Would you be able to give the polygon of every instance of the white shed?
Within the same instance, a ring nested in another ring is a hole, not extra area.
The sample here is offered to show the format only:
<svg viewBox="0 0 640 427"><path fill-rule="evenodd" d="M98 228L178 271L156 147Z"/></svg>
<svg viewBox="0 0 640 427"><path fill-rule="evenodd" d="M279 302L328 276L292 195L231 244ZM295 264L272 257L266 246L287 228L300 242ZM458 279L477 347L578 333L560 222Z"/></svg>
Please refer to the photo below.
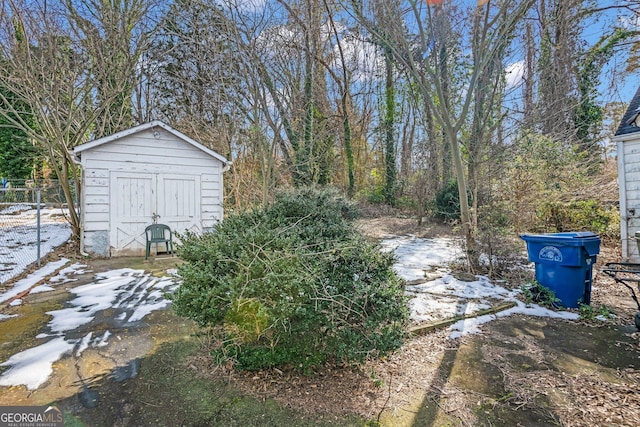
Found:
<svg viewBox="0 0 640 427"><path fill-rule="evenodd" d="M155 221L170 226L172 230L180 232L188 230L198 233L212 228L223 216L223 174L231 164L222 156L160 121L155 121L77 146L74 151L83 168L83 182L80 203L82 229L81 234L81 251L104 256L144 255L146 246L144 228Z"/></svg>
<svg viewBox="0 0 640 427"><path fill-rule="evenodd" d="M632 99L613 139L617 145L619 194L620 206L622 253L623 262L640 262L640 257L634 233L640 232L640 87Z"/></svg>

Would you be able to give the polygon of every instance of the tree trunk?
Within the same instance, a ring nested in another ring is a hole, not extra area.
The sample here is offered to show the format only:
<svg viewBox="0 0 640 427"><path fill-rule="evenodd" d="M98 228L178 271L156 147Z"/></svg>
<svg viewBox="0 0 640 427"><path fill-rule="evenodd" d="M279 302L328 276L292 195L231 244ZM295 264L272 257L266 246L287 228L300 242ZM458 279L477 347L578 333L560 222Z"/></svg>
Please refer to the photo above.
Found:
<svg viewBox="0 0 640 427"><path fill-rule="evenodd" d="M391 206L395 205L396 175L396 159L394 134L395 120L395 88L393 68L393 55L389 48L384 47L385 71L386 75L385 82L385 113L384 117L385 159L385 188L384 192L385 198L385 202Z"/></svg>

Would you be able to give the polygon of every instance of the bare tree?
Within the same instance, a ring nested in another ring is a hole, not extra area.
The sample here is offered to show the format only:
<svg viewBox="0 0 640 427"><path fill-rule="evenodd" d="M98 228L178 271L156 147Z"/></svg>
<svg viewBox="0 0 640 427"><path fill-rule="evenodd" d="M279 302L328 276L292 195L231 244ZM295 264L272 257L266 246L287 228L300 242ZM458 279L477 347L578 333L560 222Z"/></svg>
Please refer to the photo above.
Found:
<svg viewBox="0 0 640 427"><path fill-rule="evenodd" d="M23 2L19 0L6 0L1 3L0 16L0 59L2 66L0 73L0 85L13 95L10 100L0 91L0 113L11 127L21 130L41 148L60 183L69 209L69 218L74 238L80 236L81 226L78 213L74 208L74 187L79 194L81 187L80 173L72 152L73 148L91 137L103 133L111 124L124 125L121 118L128 116L126 112L131 92L127 89L136 66L135 61L127 62L128 72L111 76L109 58L97 57L97 52L106 53L110 50L104 46L110 42L121 44L115 35L107 41L102 31L90 27L87 22L87 32L73 32L74 23L64 5L41 2ZM136 13L131 17L118 17L123 22L127 22L120 35L127 38L127 29L140 16ZM106 11L110 6L118 10L120 4L102 3ZM109 120L100 120L107 111ZM102 123L98 129L96 123Z"/></svg>
<svg viewBox="0 0 640 427"><path fill-rule="evenodd" d="M473 66L468 68L463 86L464 91L456 102L448 103L443 101L454 99L449 95L448 78L436 64L427 60L437 34L435 23L436 18L446 15L451 6L447 3L443 5L428 6L417 0L387 2L372 0L351 2L355 16L372 34L390 47L399 65L415 82L421 101L427 104L445 134L451 151L453 166L458 184L462 226L467 245L467 252L472 265L477 257L475 235L471 211L467 199L467 181L461 147L460 132L467 121L479 81L494 64L499 52L509 45L513 33L535 0L495 0L466 11L458 25L472 25L475 15L485 13L486 19L475 20L477 27L473 33L476 55Z"/></svg>
<svg viewBox="0 0 640 427"><path fill-rule="evenodd" d="M0 75L0 84L9 90L21 104L13 103L0 93L0 112L12 126L23 131L42 148L62 187L69 210L69 218L74 236L78 238L80 231L79 217L74 208L74 197L72 193L72 181L80 183L78 168L74 164L72 148L82 142L90 132L90 128L103 108L94 106L91 79L84 67L86 60L80 47L66 31L62 16L51 9L47 10L37 5L28 7L14 2L4 2L0 25L1 36L3 41L0 45L3 65ZM29 119L16 110L16 105L27 105Z"/></svg>
<svg viewBox="0 0 640 427"><path fill-rule="evenodd" d="M143 53L149 49L149 40L155 26L154 22L148 19L152 6L152 0L105 1L101 0L63 0L73 37L79 41L88 61L86 66L96 92L96 103L105 105L103 111L97 118L93 128L93 136L97 138L115 133L133 125L133 93L139 74L139 66Z"/></svg>
<svg viewBox="0 0 640 427"><path fill-rule="evenodd" d="M321 60L327 71L339 88L340 96L339 113L342 117L343 131L343 142L345 153L347 166L348 188L348 195L353 196L355 192L355 164L353 152L352 135L353 133L350 115L353 109L350 89L351 79L349 70L343 45L343 40L339 35L339 31L337 26L333 17L334 12L327 0L323 0L331 32L335 39L337 53L338 53L336 62L341 70L341 75L332 68L331 65Z"/></svg>

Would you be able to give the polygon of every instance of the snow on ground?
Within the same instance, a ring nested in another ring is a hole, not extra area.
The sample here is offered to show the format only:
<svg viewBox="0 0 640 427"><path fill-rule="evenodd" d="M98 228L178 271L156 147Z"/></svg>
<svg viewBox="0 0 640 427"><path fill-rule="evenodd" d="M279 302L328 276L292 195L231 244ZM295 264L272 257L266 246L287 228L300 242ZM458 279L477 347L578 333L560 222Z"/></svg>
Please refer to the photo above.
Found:
<svg viewBox="0 0 640 427"><path fill-rule="evenodd" d="M10 367L0 377L0 386L24 385L31 390L36 389L47 380L53 371L53 363L68 355L80 356L86 349L93 347L105 347L113 333L108 330L97 335L90 329L94 320L112 325L114 330L131 327L152 312L166 307L170 303L165 297L165 293L171 293L178 287L178 280L170 277L161 278L155 277L141 270L127 269L119 269L96 275L94 282L68 290L75 296L62 309L47 312L52 318L42 332L36 338L44 341L40 345L23 351L12 356L0 365ZM33 275L44 276L43 272L37 272ZM67 269L67 274L77 270ZM105 310L109 310L109 314L106 318ZM51 269L46 265L47 272Z"/></svg>
<svg viewBox="0 0 640 427"><path fill-rule="evenodd" d="M55 290L54 286L79 280L70 276L83 274L92 270L86 270L87 265L80 263L75 263L70 266L62 269L57 272L56 276L49 278L48 282L42 285L32 287L29 293L32 294Z"/></svg>
<svg viewBox="0 0 640 427"><path fill-rule="evenodd" d="M463 253L461 247L454 239L446 238L423 239L410 236L395 236L384 240L380 243L384 251L393 251L397 259L394 269L404 279L409 282L425 278L425 272L431 271L435 268L446 268L448 264L462 257Z"/></svg>
<svg viewBox="0 0 640 427"><path fill-rule="evenodd" d="M50 284L64 284L64 283L76 281L78 279L69 277L70 276L83 274L92 270L86 270L87 265L80 263L74 263L74 264L59 271L57 275L49 279Z"/></svg>
<svg viewBox="0 0 640 427"><path fill-rule="evenodd" d="M42 340L42 344L13 355L0 365L9 368L0 375L0 386L24 385L33 391L46 381L53 371L53 363L69 355L79 356L88 349L106 346L113 335L112 330L133 325L155 310L165 308L169 303L164 294L174 292L180 280L172 277L159 278L146 274L143 270L121 269L98 274L94 282L69 290L74 295L65 308L48 312L53 318L36 338ZM461 320L449 327L451 338L481 332L481 325L497 318L519 313L529 315L576 319L577 313L551 311L533 304L524 304L516 298L519 290L510 290L491 282L487 277L477 276L475 281L468 282L456 279L447 265L461 256L461 250L453 239L421 239L407 236L386 238L382 243L383 250L393 251L398 259L394 267L401 277L412 283L405 290L410 297L411 317L414 322L421 323L469 315L504 302L517 304L511 308L494 314ZM24 279L0 296L0 301L6 301L37 283L65 265L68 260L61 260L56 263L51 263ZM70 275L87 267L79 263L65 269L42 287L50 287L55 283L66 281ZM112 325L114 329L97 334L89 328L95 320Z"/></svg>
<svg viewBox="0 0 640 427"><path fill-rule="evenodd" d="M64 338L56 338L38 346L24 351L14 355L0 366L12 366L0 378L0 386L11 386L19 384L25 384L30 391L39 387L53 372L53 363L60 359L63 355L73 349L74 344L66 341Z"/></svg>
<svg viewBox="0 0 640 427"><path fill-rule="evenodd" d="M170 303L165 299L163 291L175 289L176 283L172 278L157 278L143 272L143 270L119 269L98 275L95 282L71 289L70 292L77 296L70 301L71 307L49 312L53 317L48 326L52 333L57 334L75 330L80 326L90 323L99 312L112 308L116 310L114 319L125 313L121 320L125 323L139 321L152 311L166 307Z"/></svg>
<svg viewBox="0 0 640 427"><path fill-rule="evenodd" d="M518 313L527 315L553 317L572 320L579 317L577 313L549 310L534 304L526 304L517 299L520 290L510 290L490 281L486 276L476 276L477 280L469 282L457 279L452 274L448 264L460 259L462 251L455 240L447 238L423 239L410 236L397 236L383 240L381 244L384 250L393 251L396 257L394 268L399 275L409 283L406 287L406 293L410 298L411 321L416 324L429 323L452 318L472 315L486 309L505 303L517 304L514 307L497 313L460 320L449 327L451 339L468 334L481 332L480 326L492 320Z"/></svg>
<svg viewBox="0 0 640 427"><path fill-rule="evenodd" d="M43 267L31 274L13 284L13 286L0 295L0 303L4 302L28 290L35 285L46 278L46 277L51 275L68 263L69 259L63 258L57 261L48 263Z"/></svg>
<svg viewBox="0 0 640 427"><path fill-rule="evenodd" d="M27 266L37 261L37 233L36 229L37 215L37 210L28 205L16 205L3 209L0 213L0 285L15 277L25 270ZM70 227L65 217L67 210L58 208L41 208L41 228L40 232L41 250L41 258L57 247L68 241L71 235Z"/></svg>

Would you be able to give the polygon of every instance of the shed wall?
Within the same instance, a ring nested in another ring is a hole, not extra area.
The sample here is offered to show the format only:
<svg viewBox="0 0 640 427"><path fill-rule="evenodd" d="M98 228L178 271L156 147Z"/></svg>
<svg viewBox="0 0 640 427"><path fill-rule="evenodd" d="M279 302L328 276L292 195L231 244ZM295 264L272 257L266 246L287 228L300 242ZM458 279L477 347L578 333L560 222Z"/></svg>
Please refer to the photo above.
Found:
<svg viewBox="0 0 640 427"><path fill-rule="evenodd" d="M223 168L222 162L163 129L156 128L136 133L82 152L82 161L84 172L83 203L82 212L84 228L83 233L84 251L106 256L118 253L118 248L112 248L115 244L108 239L112 225L110 221L114 200L112 184L114 175L128 173L151 176L188 176L197 181L196 186L199 192L198 209L198 226L200 230L209 228L222 218L223 188L222 176ZM149 217L148 224L153 220Z"/></svg>
<svg viewBox="0 0 640 427"><path fill-rule="evenodd" d="M630 135L627 140L618 143L620 198L621 232L623 259L630 262L640 262L640 257L635 239L633 237L636 231L640 231L640 135L634 136Z"/></svg>

